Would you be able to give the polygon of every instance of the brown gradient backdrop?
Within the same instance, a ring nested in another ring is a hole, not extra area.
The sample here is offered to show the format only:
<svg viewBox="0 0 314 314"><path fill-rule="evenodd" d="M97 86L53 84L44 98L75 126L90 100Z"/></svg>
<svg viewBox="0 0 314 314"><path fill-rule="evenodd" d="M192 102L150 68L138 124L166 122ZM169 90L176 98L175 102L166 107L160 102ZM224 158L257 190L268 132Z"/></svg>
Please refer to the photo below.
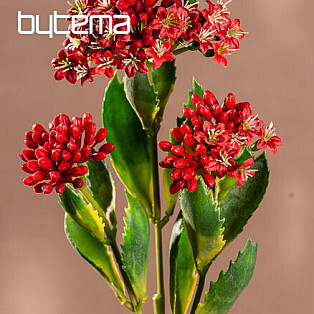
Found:
<svg viewBox="0 0 314 314"><path fill-rule="evenodd" d="M188 53L178 57L176 87L166 111L160 139L167 138L168 130L175 124L176 116L181 114L181 105L187 98L193 75L206 88L214 92L221 101L230 90L235 93L239 101L251 100L255 112L268 123L273 120L285 144L275 159L268 153L271 170L271 179L268 192L262 204L240 237L217 259L207 279L216 279L220 268L226 269L230 258L236 258L238 249L243 247L249 235L258 243L258 257L255 272L250 284L235 304L230 313L314 313L313 232L314 213L312 204L313 160L313 118L314 114L313 61L313 18L314 2L310 0L234 0L230 7L234 17L240 17L243 27L250 33L241 43L241 51L229 58L228 69L213 64L213 60L204 58L199 53ZM80 115L87 111L92 113L99 127L101 123L101 104L104 88L109 80L97 76L93 84L87 83L85 87L73 86L65 82L54 82L50 61L56 54L63 40L63 35L50 40L46 35L21 36L17 32L17 11L21 9L24 14L40 14L44 19L56 9L60 14L68 7L65 0L45 2L37 0L27 1L18 0L1 2L1 85L1 168L0 255L0 314L81 314L128 313L120 305L111 290L98 274L82 259L73 250L65 237L63 229L63 213L57 202L57 195L35 196L30 188L23 188L22 181L24 174L19 170L20 161L16 154L23 149L23 135L36 121L46 125L59 112L75 115ZM155 275L154 250L151 246L148 282L149 299L143 313L152 313L152 304L150 300L155 290ZM164 258L167 292L168 262L168 245L173 219L165 229L164 246ZM123 226L121 219L125 203L121 184L117 182L118 194L117 208L120 231Z"/></svg>

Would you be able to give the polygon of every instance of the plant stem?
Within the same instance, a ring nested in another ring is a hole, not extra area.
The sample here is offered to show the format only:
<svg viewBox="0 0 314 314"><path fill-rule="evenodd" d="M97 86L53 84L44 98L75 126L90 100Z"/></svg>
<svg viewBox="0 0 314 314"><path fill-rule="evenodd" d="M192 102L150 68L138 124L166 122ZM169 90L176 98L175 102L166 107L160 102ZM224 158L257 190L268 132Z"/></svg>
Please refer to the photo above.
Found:
<svg viewBox="0 0 314 314"><path fill-rule="evenodd" d="M123 264L122 262L121 255L116 242L115 233L113 233L109 226L108 219L107 221L106 217L102 217L104 220L105 228L105 232L107 236L111 241L110 240L110 245L114 256L119 268L121 275L132 304L133 310L134 312L138 313L142 313L140 311L138 312L137 309L138 302L133 288L127 274L126 273L123 268ZM93 197L88 190L85 185L84 187L79 190L82 194L95 210L100 211L102 211L102 209L98 203Z"/></svg>
<svg viewBox="0 0 314 314"><path fill-rule="evenodd" d="M204 286L206 274L206 272L203 274L199 274L199 278L197 290L195 295L191 311L191 312L189 313L194 314L200 301Z"/></svg>
<svg viewBox="0 0 314 314"><path fill-rule="evenodd" d="M188 47L185 47L177 49L171 53L175 54L173 55L178 55L183 53L189 50L189 48Z"/></svg>
<svg viewBox="0 0 314 314"><path fill-rule="evenodd" d="M155 223L155 237L156 259L157 281L157 293L154 297L154 307L155 313L161 314L165 313L165 300L164 289L163 266L162 238L161 212L160 200L159 175L158 159L157 140L157 127L155 123L155 129L151 137L152 143L152 161L153 183L153 191L154 199L153 203Z"/></svg>

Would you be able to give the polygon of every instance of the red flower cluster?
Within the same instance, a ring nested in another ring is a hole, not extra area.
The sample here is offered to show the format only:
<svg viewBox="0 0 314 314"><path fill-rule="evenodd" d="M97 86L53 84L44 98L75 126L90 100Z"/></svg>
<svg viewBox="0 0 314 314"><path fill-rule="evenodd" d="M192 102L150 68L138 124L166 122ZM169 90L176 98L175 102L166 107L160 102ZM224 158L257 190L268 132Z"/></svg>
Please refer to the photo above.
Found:
<svg viewBox="0 0 314 314"><path fill-rule="evenodd" d="M83 117L73 117L71 121L68 116L64 114L58 114L49 125L49 133L44 129L42 125L38 124L33 124L33 131L26 132L24 144L28 147L19 155L24 162L21 167L22 170L30 175L24 179L24 185L30 186L34 186L35 193L41 193L50 194L54 187L57 193L62 193L65 189L65 183L72 183L75 188L83 188L83 181L80 177L84 176L88 171L87 167L83 164L89 160L102 160L106 158L106 155L112 152L114 148L114 144L108 143L101 146L96 153L93 149L96 145L104 141L107 135L107 130L101 127L96 134L96 126L90 114L86 113Z"/></svg>
<svg viewBox="0 0 314 314"><path fill-rule="evenodd" d="M277 147L282 145L281 139L276 134L271 122L270 127L265 127L263 121L259 120L257 115L254 116L249 102L236 103L234 95L230 93L221 105L218 102L213 94L209 91L205 91L203 99L194 93L191 98L193 106L184 108L184 115L187 121L180 126L173 129L171 133L174 140L180 144L174 145L168 141L161 141L158 146L164 151L169 153L160 164L161 167L174 169L171 175L174 180L170 188L170 192L174 194L180 190L186 188L191 192L195 191L197 184L196 176L201 175L208 186L213 187L215 183L215 177L220 179L227 175L237 178L237 184L240 186L250 177L254 175L255 170L249 169L253 162L252 158L247 160L241 164L237 163L236 158L239 154L242 147L246 146L249 150L264 149L269 148L274 155L277 151ZM253 145L254 134L260 138Z"/></svg>
<svg viewBox="0 0 314 314"><path fill-rule="evenodd" d="M74 15L84 14L90 17L104 14L114 16L118 14L130 16L131 29L129 34L114 34L108 19L93 19L94 25L81 26L79 30L87 34L81 35L70 33L63 44L65 50L60 50L57 58L52 60L52 65L56 69L55 76L56 80L66 79L73 84L80 80L82 85L87 80L93 81L92 75L104 74L111 79L114 74L114 68L124 69L128 77L134 76L136 72L148 73L147 61L152 62L155 69L160 67L163 62L173 60L176 54L173 50L181 47L197 47L203 53L211 56L215 55L215 62L227 65L226 55L238 50L240 41L246 33L241 29L239 19L231 20L227 5L230 1L224 4L222 0L217 0L217 4L207 1L207 8L200 10L198 2L191 4L185 0L76 0L67 14ZM122 21L113 18L113 26ZM91 26L93 31L90 35Z"/></svg>

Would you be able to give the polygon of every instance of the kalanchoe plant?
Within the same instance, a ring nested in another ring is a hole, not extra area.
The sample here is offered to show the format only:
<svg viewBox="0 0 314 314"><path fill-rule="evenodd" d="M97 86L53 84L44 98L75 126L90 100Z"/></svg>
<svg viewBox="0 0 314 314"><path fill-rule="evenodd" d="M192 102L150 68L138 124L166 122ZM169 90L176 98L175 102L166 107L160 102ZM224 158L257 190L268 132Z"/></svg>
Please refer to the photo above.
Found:
<svg viewBox="0 0 314 314"><path fill-rule="evenodd" d="M219 103L213 93L204 89L194 80L187 104L183 106L183 117L177 119L177 126L170 131L170 141L159 141L159 148L168 154L162 160L158 160L158 144L157 137L165 108L176 81L175 55L190 50L199 50L206 56L213 56L216 63L228 64L225 55L239 49L239 42L244 36L239 19L231 20L227 4L220 0L214 4L209 0L204 10L194 1L167 0L75 0L68 14L129 14L132 26L130 35L99 34L96 30L109 25L93 25L97 32L92 35L69 35L64 43L65 50L60 50L57 58L52 61L56 80L66 79L72 83L94 79L93 75L104 74L111 79L105 92L102 115L104 126L97 131L90 114L70 119L66 114L57 115L46 130L38 123L25 136L26 149L19 155L23 161L22 170L30 175L24 179L24 185L33 186L35 193L59 193L60 203L65 212L65 234L75 250L94 267L111 287L119 300L126 308L140 314L148 296L147 287L148 252L150 239L149 222L155 227L157 291L153 298L155 314L163 314L166 310L162 231L173 215L177 217L174 223L170 244L170 267L169 290L171 312L176 313L227 313L252 277L255 264L257 248L250 239L235 261L231 261L228 270L221 273L217 281L210 283L209 291L202 297L207 272L219 254L241 233L262 200L268 185L269 170L265 152L258 154L259 150L269 149L274 155L282 144L271 122L268 128L253 112L249 102L237 103L233 94L229 93L223 102ZM114 169L124 186L129 208L125 210L123 242L119 248L117 243L118 223L116 217L115 188L111 173L104 160L109 153ZM166 207L161 209L159 165L163 168L163 188ZM126 70L124 80L120 82L114 68ZM177 198L179 205L176 211Z"/></svg>

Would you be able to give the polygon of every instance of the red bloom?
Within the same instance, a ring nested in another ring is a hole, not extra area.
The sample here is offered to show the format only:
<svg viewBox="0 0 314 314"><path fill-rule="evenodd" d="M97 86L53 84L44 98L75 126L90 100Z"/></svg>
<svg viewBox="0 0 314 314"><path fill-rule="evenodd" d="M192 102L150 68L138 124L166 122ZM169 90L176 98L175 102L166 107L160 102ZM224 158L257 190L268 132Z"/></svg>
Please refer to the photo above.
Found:
<svg viewBox="0 0 314 314"><path fill-rule="evenodd" d="M207 0L208 5L208 9L203 9L202 13L206 20L207 20L212 24L219 23L223 23L228 20L227 19L230 14L229 10L228 12L227 4L231 2L233 0L230 0L223 4L223 0L217 0L217 2L214 6L211 1Z"/></svg>
<svg viewBox="0 0 314 314"><path fill-rule="evenodd" d="M268 127L266 127L263 121L261 121L260 124L260 128L257 134L260 138L257 144L257 148L260 149L264 149L269 148L271 152L275 155L277 152L277 147L278 147L282 146L282 142L281 138L277 136L274 127L273 129L273 125L272 121Z"/></svg>
<svg viewBox="0 0 314 314"><path fill-rule="evenodd" d="M148 48L145 52L147 56L153 57L153 66L155 69L160 67L161 66L163 62L172 60L176 57L171 53L172 49L171 41L169 40L165 42L157 41L153 47Z"/></svg>
<svg viewBox="0 0 314 314"><path fill-rule="evenodd" d="M250 167L253 163L253 158L251 158L247 160L236 170L227 174L228 176L237 178L237 185L240 186L249 178L254 176L254 175L257 170L255 169L251 169Z"/></svg>
<svg viewBox="0 0 314 314"><path fill-rule="evenodd" d="M240 20L238 19L233 20L229 19L228 20L224 25L224 34L225 32L224 40L231 48L235 49L239 49L239 40L243 39L246 33L243 30L240 26Z"/></svg>
<svg viewBox="0 0 314 314"><path fill-rule="evenodd" d="M214 36L215 30L213 30L211 24L208 22L206 22L203 26L199 31L199 32L193 35L192 38L200 43L200 48L203 53L204 53L210 49L212 45L211 42L214 38Z"/></svg>
<svg viewBox="0 0 314 314"><path fill-rule="evenodd" d="M117 63L117 61L109 51L105 51L107 52L98 52L92 55L91 59L96 65L96 66L93 70L92 74L104 74L108 77L111 78L114 76L114 72L113 68Z"/></svg>
<svg viewBox="0 0 314 314"><path fill-rule="evenodd" d="M214 60L216 64L222 63L223 66L226 67L228 62L227 63L227 59L225 56L229 55L234 51L238 51L238 49L232 49L228 44L223 41L219 41L221 42L216 42L212 44L215 54Z"/></svg>
<svg viewBox="0 0 314 314"><path fill-rule="evenodd" d="M103 142L107 135L107 129L101 128L96 134L96 125L93 123L91 114L85 113L83 118L77 117L73 117L71 121L68 116L64 114L57 115L50 124L48 133L40 124L34 124L33 131L26 132L25 141L26 149L19 155L25 163L21 167L22 170L31 175L24 179L24 184L28 186L34 186L35 193L41 193L50 194L54 188L58 194L64 191L66 183L72 183L75 188L79 188L83 187L83 181L80 177L84 176L88 171L86 166L82 164L89 160L102 160L106 158L106 154L110 153L114 149L114 145L110 143L102 145L96 152L92 151L98 143Z"/></svg>
<svg viewBox="0 0 314 314"><path fill-rule="evenodd" d="M176 7L174 6L167 10L163 7L159 7L157 13L156 18L150 25L153 29L157 29L161 31L160 32L159 38L162 39L167 38L167 37L172 40L176 41L181 34L182 33L183 21L179 19L178 15L178 11Z"/></svg>

